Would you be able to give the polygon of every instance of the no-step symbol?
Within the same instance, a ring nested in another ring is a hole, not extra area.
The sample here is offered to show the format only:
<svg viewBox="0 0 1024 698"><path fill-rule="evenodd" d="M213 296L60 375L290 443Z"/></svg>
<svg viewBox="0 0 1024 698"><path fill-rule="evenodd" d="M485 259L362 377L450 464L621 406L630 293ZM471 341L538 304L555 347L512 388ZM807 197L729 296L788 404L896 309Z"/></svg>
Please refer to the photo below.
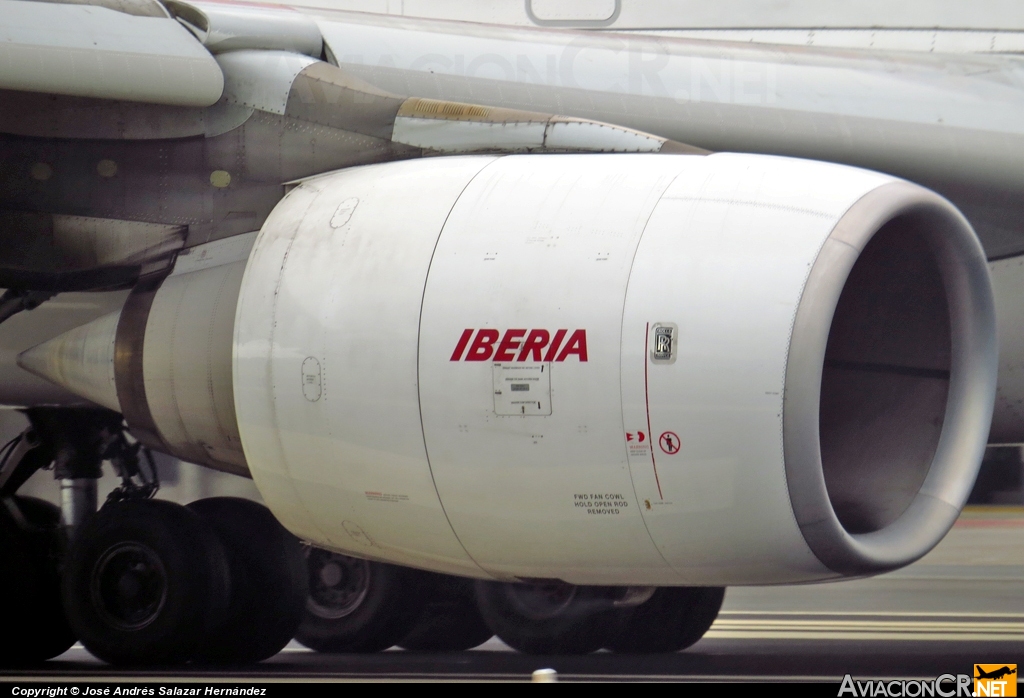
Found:
<svg viewBox="0 0 1024 698"><path fill-rule="evenodd" d="M672 455L677 453L680 448L680 441L678 436L673 432L667 431L662 433L659 439L659 444L662 450L667 454Z"/></svg>

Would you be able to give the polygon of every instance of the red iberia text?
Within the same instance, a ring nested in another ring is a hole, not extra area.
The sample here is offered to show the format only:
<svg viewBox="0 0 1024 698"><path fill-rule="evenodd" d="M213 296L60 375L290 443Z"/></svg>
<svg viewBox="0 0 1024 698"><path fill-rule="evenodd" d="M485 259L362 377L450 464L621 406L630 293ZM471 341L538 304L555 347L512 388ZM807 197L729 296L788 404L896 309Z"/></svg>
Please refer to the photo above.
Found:
<svg viewBox="0 0 1024 698"><path fill-rule="evenodd" d="M580 363L588 361L586 330L580 329L572 331L561 329L552 332L542 329L506 329L503 334L494 328L465 329L458 340L450 361L539 362L562 362L574 355Z"/></svg>

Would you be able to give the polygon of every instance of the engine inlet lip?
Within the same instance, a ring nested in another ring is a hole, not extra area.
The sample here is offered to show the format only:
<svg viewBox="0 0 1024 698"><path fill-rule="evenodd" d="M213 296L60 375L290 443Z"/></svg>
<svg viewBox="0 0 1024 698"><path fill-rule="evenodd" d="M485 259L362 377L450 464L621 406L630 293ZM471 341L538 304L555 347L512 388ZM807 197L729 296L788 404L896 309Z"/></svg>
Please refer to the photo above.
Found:
<svg viewBox="0 0 1024 698"><path fill-rule="evenodd" d="M787 485L798 526L812 553L828 568L844 576L880 573L909 564L931 550L955 523L972 486L987 439L993 408L998 364L993 296L984 252L968 221L951 203L933 192L905 181L892 181L862 196L839 220L822 247L810 271L796 312L787 361L783 421L783 440ZM928 217L929 225L922 232L936 261L949 306L951 341L950 383L942 428L932 464L921 488L904 513L888 526L870 533L850 534L840 522L828 496L821 455L819 427L820 394L827 341L840 295L854 265L869 240L890 220L908 214Z"/></svg>

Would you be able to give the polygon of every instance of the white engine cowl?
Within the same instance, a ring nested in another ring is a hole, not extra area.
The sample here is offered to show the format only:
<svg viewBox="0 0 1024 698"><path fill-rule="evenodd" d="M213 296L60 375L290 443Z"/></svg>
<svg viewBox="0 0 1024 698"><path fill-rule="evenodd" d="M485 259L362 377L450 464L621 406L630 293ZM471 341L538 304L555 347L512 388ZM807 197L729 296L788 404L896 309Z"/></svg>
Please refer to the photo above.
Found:
<svg viewBox="0 0 1024 698"><path fill-rule="evenodd" d="M234 383L239 430L249 468L270 509L295 533L315 543L357 555L465 575L502 578L558 578L579 584L748 584L794 582L879 572L909 563L933 548L956 519L972 484L987 436L997 373L993 305L984 256L967 222L949 203L925 189L884 175L840 166L773 157L724 155L582 155L437 158L356 168L310 180L289 193L266 222L244 272L235 326Z"/></svg>

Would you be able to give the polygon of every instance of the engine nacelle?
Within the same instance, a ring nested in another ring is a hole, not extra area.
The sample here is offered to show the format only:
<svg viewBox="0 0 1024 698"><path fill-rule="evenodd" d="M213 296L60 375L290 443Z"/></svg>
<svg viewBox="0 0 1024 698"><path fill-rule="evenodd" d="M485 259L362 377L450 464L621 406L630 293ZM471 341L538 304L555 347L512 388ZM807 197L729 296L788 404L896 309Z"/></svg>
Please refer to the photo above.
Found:
<svg viewBox="0 0 1024 698"><path fill-rule="evenodd" d="M723 155L562 155L437 158L356 168L306 181L282 200L261 230L242 279L234 330L234 401L247 464L269 507L299 537L346 553L453 573L496 578L557 578L580 584L719 585L795 582L880 572L912 562L932 548L953 524L974 481L991 418L996 372L993 304L984 255L968 223L946 200L907 182L854 168L774 157Z"/></svg>

